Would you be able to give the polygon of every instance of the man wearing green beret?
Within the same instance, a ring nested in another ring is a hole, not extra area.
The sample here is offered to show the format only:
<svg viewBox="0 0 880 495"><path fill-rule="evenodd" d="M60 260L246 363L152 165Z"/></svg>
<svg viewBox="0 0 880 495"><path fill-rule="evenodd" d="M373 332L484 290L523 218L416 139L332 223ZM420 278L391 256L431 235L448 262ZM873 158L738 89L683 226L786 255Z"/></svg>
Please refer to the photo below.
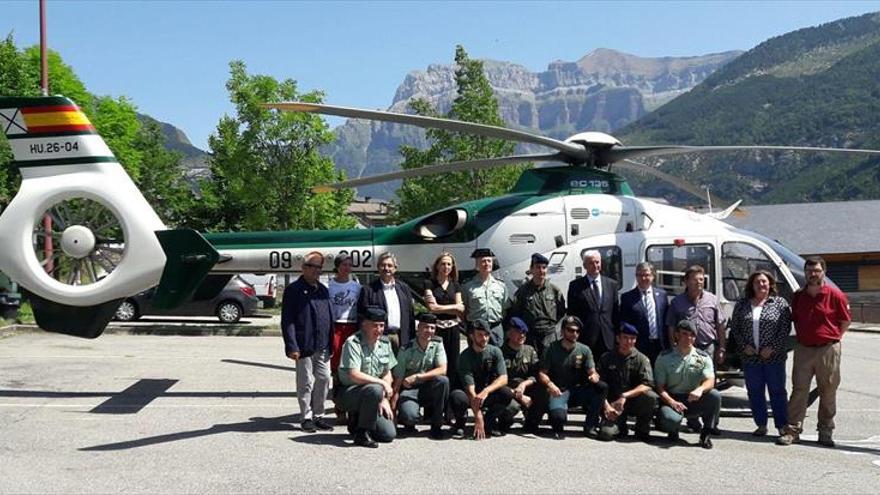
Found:
<svg viewBox="0 0 880 495"><path fill-rule="evenodd" d="M417 336L400 350L397 357L397 364L394 369L393 392L391 404L398 421L408 431L413 431L419 419L419 409L425 406L426 412L430 411L431 438L436 439L442 438L443 417L449 393L450 382L446 375L447 363L442 339L435 336L437 316L427 313L418 317Z"/></svg>
<svg viewBox="0 0 880 495"><path fill-rule="evenodd" d="M679 436L678 430L683 417L692 418L701 417L703 420L699 443L704 449L711 449L713 445L709 436L719 414L721 406L721 394L714 388L715 378L712 356L694 346L697 335L697 329L693 322L681 319L674 330L675 348L662 352L655 365L655 379L661 403L657 423L658 429L668 433L671 440L678 440Z"/></svg>

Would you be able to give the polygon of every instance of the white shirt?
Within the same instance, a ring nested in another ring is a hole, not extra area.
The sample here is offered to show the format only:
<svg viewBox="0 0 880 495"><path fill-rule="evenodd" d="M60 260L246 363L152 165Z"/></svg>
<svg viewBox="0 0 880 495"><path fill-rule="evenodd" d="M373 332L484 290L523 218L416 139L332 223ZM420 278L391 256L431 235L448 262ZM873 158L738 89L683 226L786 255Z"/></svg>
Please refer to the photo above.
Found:
<svg viewBox="0 0 880 495"><path fill-rule="evenodd" d="M759 333L760 317L763 306L752 306L752 334L753 338L754 346L756 350L760 350L760 337Z"/></svg>
<svg viewBox="0 0 880 495"><path fill-rule="evenodd" d="M400 302L395 287L395 283L388 284L382 283L384 296L385 296L387 307L387 327L395 329L400 329L401 325L401 317Z"/></svg>
<svg viewBox="0 0 880 495"><path fill-rule="evenodd" d="M356 315L353 310L357 303L361 285L357 280L350 280L344 283L338 282L335 278L331 278L328 285L330 301L333 311L334 321L339 322L356 322Z"/></svg>

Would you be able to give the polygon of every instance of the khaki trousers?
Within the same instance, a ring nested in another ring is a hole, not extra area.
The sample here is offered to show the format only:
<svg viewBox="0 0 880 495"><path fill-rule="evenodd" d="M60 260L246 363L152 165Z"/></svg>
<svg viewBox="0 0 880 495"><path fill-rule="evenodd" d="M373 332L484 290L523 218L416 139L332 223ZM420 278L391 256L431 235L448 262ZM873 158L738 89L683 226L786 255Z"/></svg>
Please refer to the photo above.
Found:
<svg viewBox="0 0 880 495"><path fill-rule="evenodd" d="M808 347L799 343L795 345L792 373L792 391L788 405L789 427L799 433L801 432L806 412L812 379L815 377L819 394L818 423L817 428L820 433L831 433L835 427L834 418L836 411L836 392L841 380L840 372L841 342L819 347Z"/></svg>

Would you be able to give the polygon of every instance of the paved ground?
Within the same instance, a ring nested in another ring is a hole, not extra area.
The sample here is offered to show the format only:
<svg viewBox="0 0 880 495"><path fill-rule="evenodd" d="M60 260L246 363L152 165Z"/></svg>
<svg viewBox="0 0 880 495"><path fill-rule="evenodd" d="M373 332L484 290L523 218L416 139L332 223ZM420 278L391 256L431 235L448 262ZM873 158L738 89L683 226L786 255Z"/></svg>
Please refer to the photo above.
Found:
<svg viewBox="0 0 880 495"><path fill-rule="evenodd" d="M840 492L876 493L880 480L880 384L876 381L880 352L880 334L850 333L844 343L844 381L839 394L837 450L827 450L808 443L781 449L769 439L756 441L747 433L754 429L750 419L730 414L721 420L725 435L716 440L712 452L695 447L695 435L684 435L682 444L601 443L577 436L561 441L517 435L486 441L432 441L423 436L399 440L375 450L355 448L343 431L309 435L297 430L293 372L277 337L211 337L110 334L91 341L43 333L24 333L0 339L0 493L147 492L153 493L298 492L512 493L527 492L699 492L716 493L773 492L797 493ZM725 391L725 406L744 406L742 389ZM814 427L814 407L807 426Z"/></svg>

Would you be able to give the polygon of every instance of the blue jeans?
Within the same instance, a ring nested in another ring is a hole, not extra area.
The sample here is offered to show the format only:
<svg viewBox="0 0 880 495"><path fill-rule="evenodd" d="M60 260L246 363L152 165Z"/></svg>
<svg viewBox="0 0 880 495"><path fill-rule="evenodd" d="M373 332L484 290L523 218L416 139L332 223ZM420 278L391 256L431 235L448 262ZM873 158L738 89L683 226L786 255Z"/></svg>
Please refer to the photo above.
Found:
<svg viewBox="0 0 880 495"><path fill-rule="evenodd" d="M776 428L784 428L787 424L787 392L785 386L786 378L785 361L776 363L748 363L743 365L746 386L751 409L754 421L757 426L766 426L768 422L766 392L769 392L770 404L772 409Z"/></svg>

